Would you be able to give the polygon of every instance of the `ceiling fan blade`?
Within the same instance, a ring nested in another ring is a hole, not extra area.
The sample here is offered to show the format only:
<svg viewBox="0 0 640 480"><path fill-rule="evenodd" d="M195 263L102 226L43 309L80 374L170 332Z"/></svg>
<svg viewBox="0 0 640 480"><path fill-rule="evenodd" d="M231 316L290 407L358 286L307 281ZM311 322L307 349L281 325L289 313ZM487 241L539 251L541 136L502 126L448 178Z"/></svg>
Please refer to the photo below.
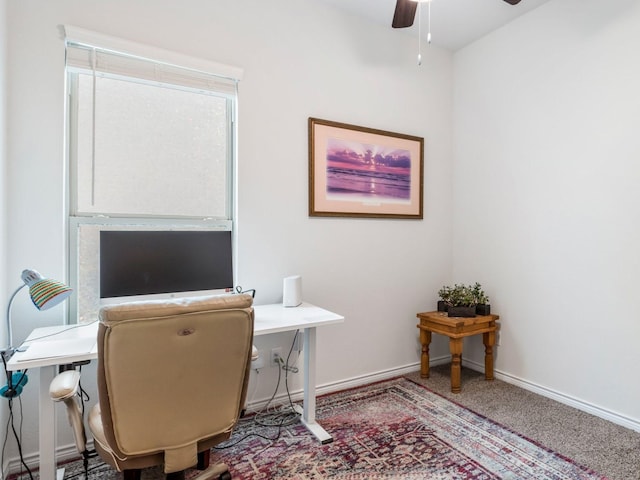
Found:
<svg viewBox="0 0 640 480"><path fill-rule="evenodd" d="M393 28L402 28L409 27L413 24L415 17L417 6L417 2L409 0L397 0L392 25Z"/></svg>
<svg viewBox="0 0 640 480"><path fill-rule="evenodd" d="M519 0L503 0L506 2L510 4L511 5L515 5L519 3L521 1Z"/></svg>

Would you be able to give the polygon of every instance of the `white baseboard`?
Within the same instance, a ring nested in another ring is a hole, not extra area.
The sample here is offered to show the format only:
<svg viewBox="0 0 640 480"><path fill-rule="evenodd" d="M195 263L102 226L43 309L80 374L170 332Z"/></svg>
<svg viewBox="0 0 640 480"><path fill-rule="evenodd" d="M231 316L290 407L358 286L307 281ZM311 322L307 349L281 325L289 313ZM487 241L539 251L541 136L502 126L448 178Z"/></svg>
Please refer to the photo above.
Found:
<svg viewBox="0 0 640 480"><path fill-rule="evenodd" d="M494 370L494 377L507 383L512 384L524 389L559 402L629 429L640 432L640 421L636 420L606 409L597 406L582 400L548 388L499 370ZM484 364L463 359L462 366L484 373Z"/></svg>
<svg viewBox="0 0 640 480"><path fill-rule="evenodd" d="M74 444L56 447L56 459L57 463L64 462L81 458ZM16 457L11 459L6 463L2 478L6 479L8 476L25 469L21 464L20 459ZM24 460L27 466L33 471L39 469L39 452L35 452L24 456ZM93 448L91 440L86 444L89 449Z"/></svg>
<svg viewBox="0 0 640 480"><path fill-rule="evenodd" d="M624 416L562 393L498 370L494 370L494 377L498 379L580 410L624 427L640 432L640 421ZM321 385L316 388L316 394L321 395L357 387L418 371L421 363L417 362L405 366L373 373L340 381ZM467 368L484 373L484 364L463 359L462 364ZM265 406L267 399L252 402L247 405L247 411L257 411ZM432 367L450 362L450 356L447 355L435 358L431 358L430 363ZM272 399L275 404L287 403L288 399L287 394L281 394ZM302 389L291 393L291 400L296 401L302 400Z"/></svg>
<svg viewBox="0 0 640 480"><path fill-rule="evenodd" d="M324 384L316 387L316 395L322 395L358 387L415 372L420 369L420 363L416 362L411 364L347 379L335 382ZM264 407L266 403L269 399L262 399L249 402L247 405L247 411L257 411ZM450 362L450 356L432 358L430 362L431 367ZM290 393L292 401L298 401L303 399L303 391L300 389ZM274 397L273 403L279 404L288 402L288 396L284 393Z"/></svg>

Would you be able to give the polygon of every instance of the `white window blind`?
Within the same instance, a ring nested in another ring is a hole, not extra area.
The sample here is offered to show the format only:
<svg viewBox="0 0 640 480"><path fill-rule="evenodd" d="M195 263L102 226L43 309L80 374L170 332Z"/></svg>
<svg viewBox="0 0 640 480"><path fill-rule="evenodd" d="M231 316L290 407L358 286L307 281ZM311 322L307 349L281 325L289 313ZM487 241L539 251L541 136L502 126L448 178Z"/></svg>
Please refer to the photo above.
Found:
<svg viewBox="0 0 640 480"><path fill-rule="evenodd" d="M139 79L185 87L235 94L237 83L242 77L243 71L239 68L205 60L97 33L71 26L65 26L66 59L67 69L74 69Z"/></svg>
<svg viewBox="0 0 640 480"><path fill-rule="evenodd" d="M237 84L243 73L240 69L73 27L65 26L66 64L71 100L69 107L70 129L70 164L72 173L71 210L73 215L106 216L231 218L232 212L235 99L237 95Z"/></svg>

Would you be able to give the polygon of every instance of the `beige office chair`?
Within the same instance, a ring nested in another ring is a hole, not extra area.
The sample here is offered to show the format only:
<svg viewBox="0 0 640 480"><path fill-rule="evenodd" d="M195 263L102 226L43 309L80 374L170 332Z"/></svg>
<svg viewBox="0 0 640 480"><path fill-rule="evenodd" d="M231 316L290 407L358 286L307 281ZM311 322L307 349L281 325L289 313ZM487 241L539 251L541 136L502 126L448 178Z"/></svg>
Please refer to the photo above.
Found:
<svg viewBox="0 0 640 480"><path fill-rule="evenodd" d="M88 421L96 450L103 460L124 474L125 479L140 479L140 469L163 464L165 473L180 478L184 470L194 466L203 471L197 479L231 478L226 466L222 464L209 466L210 448L229 438L244 406L251 363L254 314L251 295L240 294L167 301L139 302L103 307L99 313L98 346L98 403L90 411ZM59 374L50 385L51 399L65 402L76 440L76 446L86 460L88 455L81 411L77 396L79 373L73 369Z"/></svg>

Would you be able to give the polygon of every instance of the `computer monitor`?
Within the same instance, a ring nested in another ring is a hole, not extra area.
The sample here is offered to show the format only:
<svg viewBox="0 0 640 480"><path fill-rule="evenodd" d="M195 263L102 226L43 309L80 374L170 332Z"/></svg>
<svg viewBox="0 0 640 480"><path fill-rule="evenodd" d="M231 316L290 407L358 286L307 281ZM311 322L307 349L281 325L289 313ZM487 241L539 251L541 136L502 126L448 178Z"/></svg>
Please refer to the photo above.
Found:
<svg viewBox="0 0 640 480"><path fill-rule="evenodd" d="M152 298L163 298L215 293L222 293L233 288L232 232L228 231L174 230L159 231L111 230L102 230L100 234L100 298L101 304Z"/></svg>

